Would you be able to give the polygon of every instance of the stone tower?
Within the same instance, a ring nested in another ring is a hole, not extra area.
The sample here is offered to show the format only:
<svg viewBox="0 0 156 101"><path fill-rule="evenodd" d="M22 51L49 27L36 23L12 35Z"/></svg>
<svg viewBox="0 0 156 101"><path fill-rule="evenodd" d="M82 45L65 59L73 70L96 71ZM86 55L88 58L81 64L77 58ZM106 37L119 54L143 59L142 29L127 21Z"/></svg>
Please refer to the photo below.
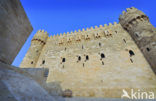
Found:
<svg viewBox="0 0 156 101"><path fill-rule="evenodd" d="M40 29L34 36L31 42L31 45L27 53L20 66L21 67L35 67L41 52L43 47L44 47L45 44L48 37L48 33L46 31L45 33L43 29L42 32Z"/></svg>
<svg viewBox="0 0 156 101"><path fill-rule="evenodd" d="M127 9L126 13L124 10L123 12L119 19L121 25L131 36L133 38L140 49L151 66L154 72L156 73L156 28L154 28L152 24L149 22L149 18L141 11L133 7L131 8L127 8Z"/></svg>

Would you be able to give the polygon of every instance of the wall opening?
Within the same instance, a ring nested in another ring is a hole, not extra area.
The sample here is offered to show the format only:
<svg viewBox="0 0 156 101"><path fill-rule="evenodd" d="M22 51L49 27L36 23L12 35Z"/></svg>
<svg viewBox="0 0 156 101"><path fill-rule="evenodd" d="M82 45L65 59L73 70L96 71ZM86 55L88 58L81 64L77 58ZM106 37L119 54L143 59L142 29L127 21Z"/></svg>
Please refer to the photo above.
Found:
<svg viewBox="0 0 156 101"><path fill-rule="evenodd" d="M78 56L78 61L81 61L81 56Z"/></svg>
<svg viewBox="0 0 156 101"><path fill-rule="evenodd" d="M114 32L117 34L117 31Z"/></svg>
<svg viewBox="0 0 156 101"><path fill-rule="evenodd" d="M102 65L104 65L104 62L102 60Z"/></svg>
<svg viewBox="0 0 156 101"><path fill-rule="evenodd" d="M31 61L31 64L33 64L33 61Z"/></svg>
<svg viewBox="0 0 156 101"><path fill-rule="evenodd" d="M101 43L99 43L100 48L101 47Z"/></svg>
<svg viewBox="0 0 156 101"><path fill-rule="evenodd" d="M66 52L66 48L65 46L65 50Z"/></svg>
<svg viewBox="0 0 156 101"><path fill-rule="evenodd" d="M148 51L150 51L150 49L148 48L145 49Z"/></svg>
<svg viewBox="0 0 156 101"><path fill-rule="evenodd" d="M89 56L87 54L86 57L86 61L89 60Z"/></svg>
<svg viewBox="0 0 156 101"><path fill-rule="evenodd" d="M84 49L84 46L82 44L82 49Z"/></svg>
<svg viewBox="0 0 156 101"><path fill-rule="evenodd" d="M126 44L126 40L124 39L123 40Z"/></svg>
<svg viewBox="0 0 156 101"><path fill-rule="evenodd" d="M133 63L133 61L134 60L130 59L131 63Z"/></svg>
<svg viewBox="0 0 156 101"><path fill-rule="evenodd" d="M64 58L62 58L62 62L65 62L67 60Z"/></svg>
<svg viewBox="0 0 156 101"><path fill-rule="evenodd" d="M45 60L44 61L43 59L42 64L45 64Z"/></svg>
<svg viewBox="0 0 156 101"><path fill-rule="evenodd" d="M138 39L139 38L139 34L137 33L135 33L135 35Z"/></svg>
<svg viewBox="0 0 156 101"><path fill-rule="evenodd" d="M131 50L129 50L130 57L134 55L135 55L133 51Z"/></svg>
<svg viewBox="0 0 156 101"><path fill-rule="evenodd" d="M102 52L101 54L101 58L105 58L105 56Z"/></svg>

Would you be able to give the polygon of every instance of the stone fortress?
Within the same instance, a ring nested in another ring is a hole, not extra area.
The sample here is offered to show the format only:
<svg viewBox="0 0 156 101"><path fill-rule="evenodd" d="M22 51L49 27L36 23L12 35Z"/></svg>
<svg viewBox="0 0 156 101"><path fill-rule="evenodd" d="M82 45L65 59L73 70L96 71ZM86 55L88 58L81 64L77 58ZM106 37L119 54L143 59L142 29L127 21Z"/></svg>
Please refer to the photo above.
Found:
<svg viewBox="0 0 156 101"><path fill-rule="evenodd" d="M39 30L34 36L31 42L31 45L20 66L22 68L35 68L33 69L41 68L45 68L50 70L45 72L43 76L46 78L44 85L46 90L51 94L54 90L59 91L58 85L61 87L62 91L70 90L72 92L72 96L89 97L99 97L120 98L122 93L122 89L125 89L130 92L131 88L136 90L140 89L144 91L152 91L156 94L156 36L156 28L152 26L150 22L148 17L141 11L133 7L128 9L122 13L119 18L119 23L115 22L108 25L102 25L76 31L68 33L69 32L54 36L48 36L48 33L43 30Z"/></svg>

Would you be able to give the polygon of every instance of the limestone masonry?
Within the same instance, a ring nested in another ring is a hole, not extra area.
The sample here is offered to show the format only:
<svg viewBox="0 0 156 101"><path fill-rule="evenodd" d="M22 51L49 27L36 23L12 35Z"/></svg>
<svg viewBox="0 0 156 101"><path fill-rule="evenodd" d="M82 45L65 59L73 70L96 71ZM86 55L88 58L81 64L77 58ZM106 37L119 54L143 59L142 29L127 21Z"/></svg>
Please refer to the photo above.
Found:
<svg viewBox="0 0 156 101"><path fill-rule="evenodd" d="M156 93L156 77L154 71L156 74L156 28L151 25L148 17L144 13L133 7L131 8L127 8L127 11L122 14L119 19L119 23L115 22L108 25L102 25L76 31L68 33L69 32L54 36L48 36L48 33L43 30L40 30L36 33L31 42L31 45L20 66L22 68L48 68L49 72L47 71L43 76L47 77L46 84L46 88L49 93L53 92L54 89L59 90L60 87L63 91L68 90L72 91L72 96L98 97L111 97L120 98L122 93L122 89L126 89L128 92L132 88L136 90L138 89L142 89L145 91L152 91Z"/></svg>

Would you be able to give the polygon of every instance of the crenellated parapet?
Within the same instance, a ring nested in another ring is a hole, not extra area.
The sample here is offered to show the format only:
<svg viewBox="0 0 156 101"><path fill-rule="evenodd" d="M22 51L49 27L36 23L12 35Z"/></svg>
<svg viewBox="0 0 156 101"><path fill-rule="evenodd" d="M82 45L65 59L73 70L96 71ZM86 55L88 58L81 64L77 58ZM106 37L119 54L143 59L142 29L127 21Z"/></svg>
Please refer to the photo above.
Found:
<svg viewBox="0 0 156 101"><path fill-rule="evenodd" d="M115 27L119 25L117 22L112 23L114 24L110 23L108 25L106 24L97 26L84 29L85 28L77 30L65 33L62 34L62 33L52 36L50 36L49 41L54 41L59 45L64 45L72 43L77 43L83 41L87 41L92 40L99 39L103 37L109 38L107 37L112 37L112 33L113 35L112 31L114 28Z"/></svg>
<svg viewBox="0 0 156 101"><path fill-rule="evenodd" d="M34 36L32 40L32 42L38 42L44 45L45 43L46 45L46 41L48 37L48 33L46 31L42 30L38 30L38 31Z"/></svg>
<svg viewBox="0 0 156 101"><path fill-rule="evenodd" d="M137 22L144 21L149 21L149 18L141 11L133 7L129 8L127 8L126 11L123 11L119 18L119 21L121 25L122 25L124 29L128 31L129 30L133 27L131 26L135 26L135 25L139 23Z"/></svg>

